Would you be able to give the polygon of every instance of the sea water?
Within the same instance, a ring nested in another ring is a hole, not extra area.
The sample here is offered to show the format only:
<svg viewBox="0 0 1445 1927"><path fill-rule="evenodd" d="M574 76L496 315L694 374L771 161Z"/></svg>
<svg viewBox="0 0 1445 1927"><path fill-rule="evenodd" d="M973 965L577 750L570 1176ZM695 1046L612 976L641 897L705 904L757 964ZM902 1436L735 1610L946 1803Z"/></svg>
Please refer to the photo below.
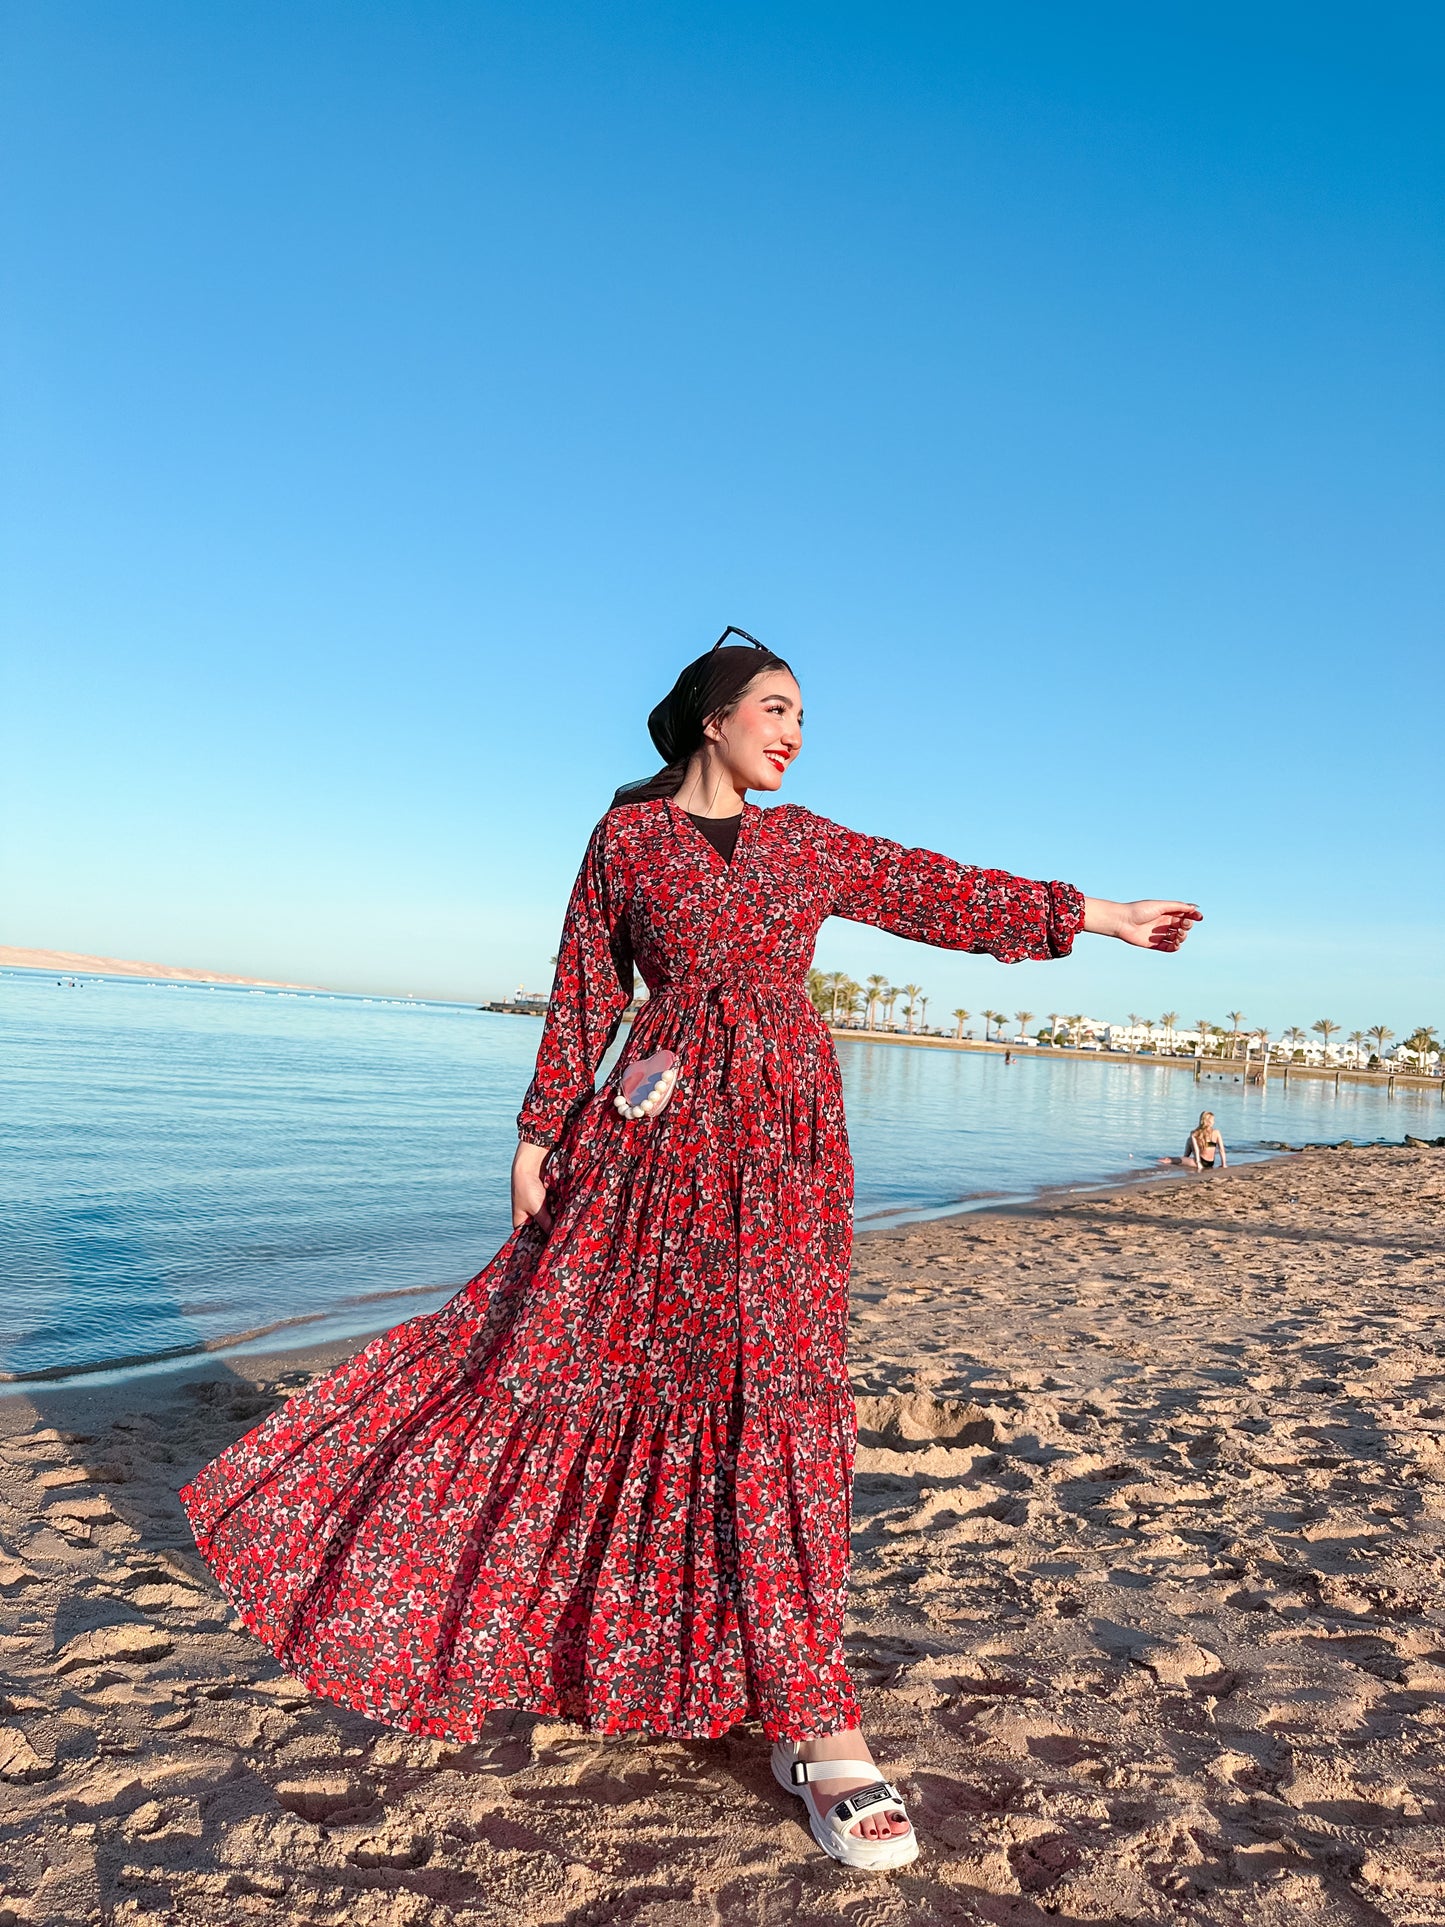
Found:
<svg viewBox="0 0 1445 1927"><path fill-rule="evenodd" d="M121 1360L144 1363L210 1346L307 1343L379 1328L436 1305L484 1264L509 1233L508 1175L518 1107L532 1068L541 1022L453 1004L0 973L0 1372L12 1381ZM1151 1170L1162 1155L1178 1155L1202 1105L1214 1109L1232 1157L1264 1156L1265 1141L1388 1137L1445 1132L1438 1093L1333 1087L1310 1079L1258 1088L1214 1079L1196 1086L1187 1071L1020 1053L1014 1060L847 1038L838 1043L856 1170L860 1227Z"/></svg>

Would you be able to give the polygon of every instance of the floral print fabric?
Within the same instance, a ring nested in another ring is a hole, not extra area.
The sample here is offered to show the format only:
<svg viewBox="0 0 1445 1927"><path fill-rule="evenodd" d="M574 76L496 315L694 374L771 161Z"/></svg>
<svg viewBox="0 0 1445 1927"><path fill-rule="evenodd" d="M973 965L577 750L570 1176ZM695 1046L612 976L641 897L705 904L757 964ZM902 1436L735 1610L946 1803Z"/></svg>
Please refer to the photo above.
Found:
<svg viewBox="0 0 1445 1927"><path fill-rule="evenodd" d="M850 831L797 806L745 807L730 865L670 799L615 808L594 831L568 907L551 1003L518 1129L546 1148L551 1233L525 1225L441 1311L404 1323L313 1384L204 1470L182 1494L201 1549L244 1620L312 1690L411 1731L471 1740L494 1705L576 1719L591 1730L713 1735L754 1716L770 1740L841 1730L858 1720L842 1650L855 1422L845 1360L852 1181L838 1068L828 1032L804 992L816 934L827 915L858 919L924 942L1014 960L1065 955L1082 921L1082 897L1067 884L1030 882ZM594 1075L630 1000L636 968L650 989L620 1061L667 1047L681 1060L674 1095L657 1118L623 1119Z"/></svg>

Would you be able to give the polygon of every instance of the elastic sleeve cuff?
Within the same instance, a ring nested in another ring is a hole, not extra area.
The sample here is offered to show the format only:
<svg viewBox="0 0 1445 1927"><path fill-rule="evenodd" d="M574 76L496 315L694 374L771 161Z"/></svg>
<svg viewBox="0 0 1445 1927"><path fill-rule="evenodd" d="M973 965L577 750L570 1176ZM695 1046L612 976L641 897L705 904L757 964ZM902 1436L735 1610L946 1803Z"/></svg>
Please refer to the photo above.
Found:
<svg viewBox="0 0 1445 1927"><path fill-rule="evenodd" d="M551 1149L556 1141L556 1133L549 1133L541 1127L518 1120L518 1136L520 1141L545 1149Z"/></svg>
<svg viewBox="0 0 1445 1927"><path fill-rule="evenodd" d="M1069 955L1083 925L1085 900L1083 893L1067 883L1055 881L1048 884L1049 901L1048 932L1051 956L1056 959Z"/></svg>

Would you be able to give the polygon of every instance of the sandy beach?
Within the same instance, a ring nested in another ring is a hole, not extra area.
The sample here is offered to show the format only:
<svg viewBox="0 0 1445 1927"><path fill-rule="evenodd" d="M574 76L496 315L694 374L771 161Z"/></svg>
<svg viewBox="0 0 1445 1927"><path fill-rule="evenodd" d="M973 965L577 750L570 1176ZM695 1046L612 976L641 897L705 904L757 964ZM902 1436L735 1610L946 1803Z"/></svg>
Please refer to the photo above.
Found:
<svg viewBox="0 0 1445 1927"><path fill-rule="evenodd" d="M153 981L278 989L315 988L278 981L231 975L197 968L111 958L52 949L39 949L0 945L0 969L52 972L62 976L79 975L134 977Z"/></svg>
<svg viewBox="0 0 1445 1927"><path fill-rule="evenodd" d="M236 1625L194 1552L174 1493L201 1464L342 1351L207 1361L119 1386L50 1388L0 1397L1 1924L343 1922L349 1927L669 1927L1194 1921L1239 1927L1416 1927L1445 1919L1445 1369L1441 1316L1445 1150L1312 1151L1264 1165L944 1220L860 1238L854 1268L854 1367L861 1425L849 1646L876 1754L907 1793L926 1851L900 1876L850 1875L820 1855L749 1729L715 1742L602 1741L527 1715L499 1713L487 1742L466 1749L405 1737L305 1696Z"/></svg>

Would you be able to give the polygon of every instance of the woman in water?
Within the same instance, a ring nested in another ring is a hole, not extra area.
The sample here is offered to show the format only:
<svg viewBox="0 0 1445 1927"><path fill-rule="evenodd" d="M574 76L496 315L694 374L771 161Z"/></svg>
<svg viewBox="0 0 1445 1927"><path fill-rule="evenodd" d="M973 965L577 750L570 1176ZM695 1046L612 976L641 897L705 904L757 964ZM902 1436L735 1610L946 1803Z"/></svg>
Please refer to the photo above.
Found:
<svg viewBox="0 0 1445 1927"><path fill-rule="evenodd" d="M725 638L684 670L648 724L666 767L618 794L591 836L566 914L553 991L512 1165L513 1233L494 1259L439 1312L404 1323L313 1384L202 1472L183 1495L200 1547L245 1621L312 1690L407 1731L475 1741L489 1707L523 1708L602 1732L712 1737L753 1718L771 1743L774 1775L807 1803L814 1838L849 1867L900 1867L919 1851L901 1797L871 1760L842 1649L856 1415L845 1361L852 1185L837 1059L804 983L820 923L837 914L939 946L1011 960L1065 957L1081 930L1171 953L1199 913L1181 901L1112 902L854 832L796 805L760 810L747 794L777 792L802 746L803 697L786 661ZM603 1089L593 1079L631 999L636 966L651 992Z"/></svg>
<svg viewBox="0 0 1445 1927"><path fill-rule="evenodd" d="M1214 1112L1206 1110L1201 1113L1199 1121L1187 1140L1185 1153L1181 1162L1197 1170L1212 1169L1218 1161L1220 1168L1227 1168L1227 1156L1223 1138L1216 1125Z"/></svg>

